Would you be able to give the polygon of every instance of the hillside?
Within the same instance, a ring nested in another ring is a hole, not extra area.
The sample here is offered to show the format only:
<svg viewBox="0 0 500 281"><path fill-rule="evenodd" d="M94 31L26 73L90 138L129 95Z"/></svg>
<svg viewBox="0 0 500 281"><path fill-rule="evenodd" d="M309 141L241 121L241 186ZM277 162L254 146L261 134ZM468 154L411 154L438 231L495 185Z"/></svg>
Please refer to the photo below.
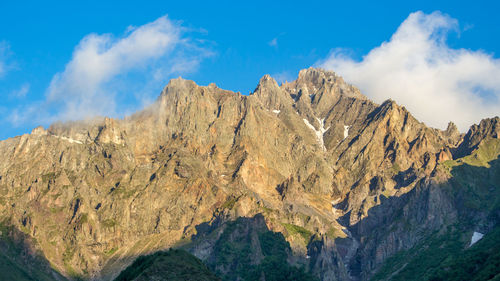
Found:
<svg viewBox="0 0 500 281"><path fill-rule="evenodd" d="M197 258L184 251L178 250L171 250L164 252L159 252L146 256L142 256L137 259L118 276L114 281L166 280L201 281L216 281L220 280Z"/></svg>

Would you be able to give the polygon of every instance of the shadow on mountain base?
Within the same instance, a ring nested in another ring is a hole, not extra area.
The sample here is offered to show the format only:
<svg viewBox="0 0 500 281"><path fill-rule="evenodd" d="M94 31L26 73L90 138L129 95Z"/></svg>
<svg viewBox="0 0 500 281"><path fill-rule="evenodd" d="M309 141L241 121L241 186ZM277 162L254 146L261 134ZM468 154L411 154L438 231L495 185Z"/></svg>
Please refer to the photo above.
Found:
<svg viewBox="0 0 500 281"><path fill-rule="evenodd" d="M467 261L474 265L469 267L468 278L451 280L476 280L475 275L487 276L500 274L500 256L489 250L476 251L476 245L469 248L472 232L476 231L487 235L483 238L491 244L500 245L500 235L494 235L500 221L500 159L495 159L488 163L490 167L474 166L464 163L453 167L450 171L451 177L444 184L424 179L420 180L412 190L405 194L388 198L380 194L380 204L369 209L368 216L348 228L353 238L337 238L335 242L339 252L345 258L350 275L354 280L444 280L438 276L453 276L457 272L462 272L463 257L468 256ZM349 220L349 213L339 220L346 225Z"/></svg>
<svg viewBox="0 0 500 281"><path fill-rule="evenodd" d="M51 267L49 262L45 258L33 245L33 241L24 233L6 223L0 223L0 280L27 281L51 281L56 280L60 281L68 280Z"/></svg>

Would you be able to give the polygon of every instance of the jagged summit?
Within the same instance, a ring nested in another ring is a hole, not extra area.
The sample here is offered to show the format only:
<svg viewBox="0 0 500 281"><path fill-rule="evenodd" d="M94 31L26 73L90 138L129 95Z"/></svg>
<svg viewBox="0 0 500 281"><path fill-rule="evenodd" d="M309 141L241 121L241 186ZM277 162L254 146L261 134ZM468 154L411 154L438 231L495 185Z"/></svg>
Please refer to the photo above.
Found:
<svg viewBox="0 0 500 281"><path fill-rule="evenodd" d="M331 82L336 80L337 79L342 79L341 77L337 76L335 72L326 70L321 68L308 67L310 68L300 70L299 72L298 79L299 80L303 82L308 81L314 84L322 84L326 81L330 81Z"/></svg>
<svg viewBox="0 0 500 281"><path fill-rule="evenodd" d="M289 86L293 84L293 86L300 88L300 86L306 86L317 90L326 85L335 85L345 91L345 94L349 94L357 96L359 98L367 98L361 95L359 96L354 93L350 93L350 91L359 93L359 90L355 87L346 83L343 79L334 72L325 70L320 68L316 68L310 67L310 68L301 70L297 79L291 82L283 83ZM179 78L171 79L161 94L166 94L169 89L171 90L177 88L188 88L195 85L204 88L218 88L213 82L208 86L199 86L193 81L178 77ZM280 87L274 78L270 75L266 73L259 81L254 93L260 88L267 87ZM282 85L281 88L289 88Z"/></svg>
<svg viewBox="0 0 500 281"><path fill-rule="evenodd" d="M500 139L500 118L498 117L482 119L479 124L473 124L463 138L463 140L460 145L457 149L457 157L463 157L469 154L480 146L485 140L492 139Z"/></svg>
<svg viewBox="0 0 500 281"><path fill-rule="evenodd" d="M189 93L192 88L200 87L194 82L195 81L185 79L181 77L177 77L179 78L171 79L165 87L160 96L160 97L168 95L177 95L182 94Z"/></svg>

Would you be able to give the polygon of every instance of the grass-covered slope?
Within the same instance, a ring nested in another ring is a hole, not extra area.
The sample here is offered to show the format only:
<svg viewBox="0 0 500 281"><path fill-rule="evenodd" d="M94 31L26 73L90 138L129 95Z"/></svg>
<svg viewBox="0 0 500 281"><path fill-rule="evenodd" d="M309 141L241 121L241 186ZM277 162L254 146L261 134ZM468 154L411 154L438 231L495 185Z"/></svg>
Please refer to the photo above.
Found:
<svg viewBox="0 0 500 281"><path fill-rule="evenodd" d="M500 227L497 227L469 248L470 241L463 239L469 236L459 231L451 231L443 235L436 234L424 242L407 251L403 251L390 258L383 267L371 280L396 280L435 281L443 280L456 281L465 281L500 280Z"/></svg>
<svg viewBox="0 0 500 281"><path fill-rule="evenodd" d="M19 281L43 281L64 280L66 279L50 267L49 263L32 248L28 244L29 242L24 240L25 238L23 233L10 226L0 222L0 280Z"/></svg>
<svg viewBox="0 0 500 281"><path fill-rule="evenodd" d="M500 280L500 227L496 227L495 229L469 248L463 251L460 251L458 255L451 256L443 261L438 268L428 280L434 281L443 280L455 281L464 280L476 281L487 280Z"/></svg>
<svg viewBox="0 0 500 281"><path fill-rule="evenodd" d="M213 274L203 263L202 261L185 251L176 249L163 252L159 252L149 255L139 257L116 278L115 281L120 281L163 280L168 280L173 281L177 280L196 281L215 281L220 279Z"/></svg>
<svg viewBox="0 0 500 281"><path fill-rule="evenodd" d="M232 222L218 241L216 245L215 263L213 265L216 269L218 265L228 265L229 271L223 276L223 280L244 280L248 281L255 280L260 280L262 276L267 281L279 281L283 280L312 281L317 280L310 274L305 272L304 269L290 265L287 261L289 251L291 251L290 246L281 233L276 233L269 231L258 233L258 239L252 243L252 239L250 235L245 239L240 242L233 241L230 237L234 231L238 231L239 226L237 222ZM258 255L258 251L262 255L259 263L252 262L252 256Z"/></svg>
<svg viewBox="0 0 500 281"><path fill-rule="evenodd" d="M304 281L318 280L312 273L307 271L304 264L299 262L293 257L291 248L282 233L270 231L267 226L264 218L260 213L252 217L242 217L219 224L215 224L211 226L205 225L197 227L198 232L191 243L183 246L188 251L202 256L208 267L224 281L231 281L235 280L246 281L260 280L273 281L287 280ZM305 232L305 230L297 226L287 225L291 228ZM207 251L207 245L211 245L211 250Z"/></svg>
<svg viewBox="0 0 500 281"><path fill-rule="evenodd" d="M450 173L451 177L449 181L451 188L450 193L461 201L466 209L481 211L493 211L500 208L500 160L498 159L500 154L500 139L488 139L479 145L478 149L474 150L470 155L454 160L445 161L442 166Z"/></svg>
<svg viewBox="0 0 500 281"><path fill-rule="evenodd" d="M38 274L40 273L34 275L33 272L29 272L20 262L14 259L7 255L2 251L0 254L0 280L26 281L47 280L52 280L47 276L43 274ZM29 269L32 271L34 269Z"/></svg>

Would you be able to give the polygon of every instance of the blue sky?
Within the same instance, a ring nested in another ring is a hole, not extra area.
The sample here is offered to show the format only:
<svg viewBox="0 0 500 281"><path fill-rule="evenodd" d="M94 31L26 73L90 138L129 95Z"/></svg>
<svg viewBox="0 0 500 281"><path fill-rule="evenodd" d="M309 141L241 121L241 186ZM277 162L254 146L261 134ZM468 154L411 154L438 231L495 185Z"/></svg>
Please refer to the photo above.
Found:
<svg viewBox="0 0 500 281"><path fill-rule="evenodd" d="M462 130L483 117L500 114L499 100L500 62L500 18L497 14L500 4L493 1L340 1L290 1L285 4L265 1L251 1L244 3L233 1L204 1L185 3L178 1L79 1L1 1L0 6L0 116L3 125L0 134L0 140L28 132L38 125L49 126L53 121L85 118L94 114L119 117L137 110L154 100L170 78L181 76L204 86L214 81L221 88L247 93L253 90L262 75L270 74L278 80L294 79L300 69L315 66L330 68L360 87L363 92L376 101L391 98L408 107L418 118L435 127L441 127L450 120L457 122ZM395 53L409 45L422 46L416 52L425 58L414 58L419 70L392 68L389 72L403 80L418 76L421 80L439 78L414 92L404 90L422 82L417 80L387 89L392 80L383 80L376 73L388 67L379 62L399 61ZM399 29L415 31L425 37L416 43L395 35ZM443 115L432 116L424 110L434 101L433 95L438 95L438 102L450 106L437 108ZM473 108L466 115L462 112L468 107ZM478 101L472 106L467 106L471 100ZM416 94L420 98L413 103ZM429 25L432 30L426 35ZM464 68L473 72L462 72Z"/></svg>

